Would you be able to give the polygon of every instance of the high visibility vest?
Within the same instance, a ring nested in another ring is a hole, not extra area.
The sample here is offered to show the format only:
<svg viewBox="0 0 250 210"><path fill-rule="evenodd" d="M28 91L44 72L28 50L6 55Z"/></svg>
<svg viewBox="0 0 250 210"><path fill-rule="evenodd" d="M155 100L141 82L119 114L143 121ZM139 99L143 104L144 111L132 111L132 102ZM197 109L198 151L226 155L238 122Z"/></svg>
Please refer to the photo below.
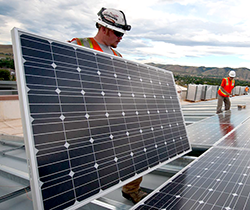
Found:
<svg viewBox="0 0 250 210"><path fill-rule="evenodd" d="M92 49L97 50L103 52L103 51L99 45L95 40L94 38L74 38L70 41L68 42L72 42L76 41L78 45L79 45L91 48ZM116 51L114 49L110 48L115 56L117 56L122 57L122 55Z"/></svg>
<svg viewBox="0 0 250 210"><path fill-rule="evenodd" d="M225 91L228 91L226 92L231 93L232 90L235 86L235 81L234 79L230 81L229 77L225 78L223 78L221 85L218 91L218 94L223 97L230 97L220 88L223 87Z"/></svg>

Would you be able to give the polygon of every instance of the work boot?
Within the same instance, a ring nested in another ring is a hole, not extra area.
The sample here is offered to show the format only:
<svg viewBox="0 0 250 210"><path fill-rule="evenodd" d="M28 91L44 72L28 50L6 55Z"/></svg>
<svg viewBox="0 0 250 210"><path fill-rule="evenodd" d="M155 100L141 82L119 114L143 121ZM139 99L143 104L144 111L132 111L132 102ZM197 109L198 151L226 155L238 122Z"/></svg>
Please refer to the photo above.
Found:
<svg viewBox="0 0 250 210"><path fill-rule="evenodd" d="M123 197L129 200L130 200L135 204L137 203L148 195L148 194L140 189L138 191L134 192L128 194L123 192L122 190L122 193Z"/></svg>

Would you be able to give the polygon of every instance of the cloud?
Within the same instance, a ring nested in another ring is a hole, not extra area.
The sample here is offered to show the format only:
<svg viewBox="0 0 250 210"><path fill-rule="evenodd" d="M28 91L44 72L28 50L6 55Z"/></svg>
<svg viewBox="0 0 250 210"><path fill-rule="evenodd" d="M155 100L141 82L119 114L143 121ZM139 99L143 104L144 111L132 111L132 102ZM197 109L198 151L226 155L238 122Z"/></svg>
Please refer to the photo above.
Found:
<svg viewBox="0 0 250 210"><path fill-rule="evenodd" d="M80 7L80 2L82 5L82 1L75 1L76 0L67 1L63 0L59 1L49 1L29 0L19 1L13 0L9 0L7 4L15 5L15 8L6 6L6 3L0 1L0 8L4 10L2 18L6 20L1 27L5 30L3 31L10 30L14 27L22 27L22 29L45 36L52 37L59 39L63 39L71 37L79 33L83 33L89 35L93 32L93 28L94 22L92 18L94 15L94 11L86 5Z"/></svg>
<svg viewBox="0 0 250 210"><path fill-rule="evenodd" d="M1 38L0 43L5 44L11 43L10 35L10 31L14 26L40 35L64 41L66 41L74 37L81 37L94 36L96 32L94 20L97 19L97 12L103 7L108 7L120 9L126 14L128 24L132 25L132 29L119 45L118 50L124 55L141 61L154 60L152 59L178 62L179 58L188 58L194 62L205 56L213 55L224 56L233 55L239 59L248 60L249 56L250 36L250 21L248 17L247 4L249 2L242 0L222 0L218 1L214 0L140 0L136 1L132 0L123 1L119 0L115 1L107 0L87 0L84 2L81 0L53 0L49 1L41 0L10 0L6 1L0 0L0 34Z"/></svg>

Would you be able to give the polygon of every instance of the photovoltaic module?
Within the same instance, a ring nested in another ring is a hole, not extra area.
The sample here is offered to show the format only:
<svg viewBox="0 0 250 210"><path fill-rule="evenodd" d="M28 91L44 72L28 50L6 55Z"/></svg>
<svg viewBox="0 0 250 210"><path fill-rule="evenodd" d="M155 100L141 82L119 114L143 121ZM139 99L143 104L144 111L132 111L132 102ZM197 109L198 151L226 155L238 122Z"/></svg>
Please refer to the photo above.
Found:
<svg viewBox="0 0 250 210"><path fill-rule="evenodd" d="M219 115L215 115L211 117L207 118L203 120L198 123L193 123L192 125L188 126L187 127L187 133L190 141L193 148L196 147L211 147L215 144L222 138L230 132L236 128L249 118L250 114L250 111L247 109L241 110L239 111L238 109L234 109L229 112L225 112Z"/></svg>
<svg viewBox="0 0 250 210"><path fill-rule="evenodd" d="M250 154L250 150L237 150L230 148L219 148L213 147L190 166L186 167L186 169L176 175L172 180L165 183L151 194L145 201L140 203L132 209L135 210L173 210L177 209L182 210L246 210L250 209L249 193L250 187L249 180L250 160L249 162Z"/></svg>
<svg viewBox="0 0 250 210"><path fill-rule="evenodd" d="M176 210L174 209L183 210L246 210L250 209L250 153L249 125L250 125L249 109L233 109L219 114L205 120L201 123L194 123L192 126L192 133L187 129L191 143L199 143L199 145L211 145L211 148L197 158L151 193L143 200L131 208L131 210ZM197 138L192 139L193 136L199 136L200 140ZM247 102L249 97L247 96L244 101Z"/></svg>
<svg viewBox="0 0 250 210"><path fill-rule="evenodd" d="M35 209L75 209L135 179L148 173L156 168L189 152L191 148L188 140L185 126L176 91L172 72L141 64L69 43L54 40L36 35L13 28L12 35L19 95L26 148L28 156L28 163L30 168L32 196Z"/></svg>

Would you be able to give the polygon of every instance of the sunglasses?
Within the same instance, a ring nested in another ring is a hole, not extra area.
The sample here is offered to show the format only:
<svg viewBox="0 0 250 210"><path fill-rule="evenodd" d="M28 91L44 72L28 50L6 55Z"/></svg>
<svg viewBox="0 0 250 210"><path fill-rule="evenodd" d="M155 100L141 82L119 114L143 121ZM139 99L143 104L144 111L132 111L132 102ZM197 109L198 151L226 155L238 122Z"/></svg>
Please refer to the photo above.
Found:
<svg viewBox="0 0 250 210"><path fill-rule="evenodd" d="M118 37L121 37L125 34L114 30L113 29L114 34Z"/></svg>

